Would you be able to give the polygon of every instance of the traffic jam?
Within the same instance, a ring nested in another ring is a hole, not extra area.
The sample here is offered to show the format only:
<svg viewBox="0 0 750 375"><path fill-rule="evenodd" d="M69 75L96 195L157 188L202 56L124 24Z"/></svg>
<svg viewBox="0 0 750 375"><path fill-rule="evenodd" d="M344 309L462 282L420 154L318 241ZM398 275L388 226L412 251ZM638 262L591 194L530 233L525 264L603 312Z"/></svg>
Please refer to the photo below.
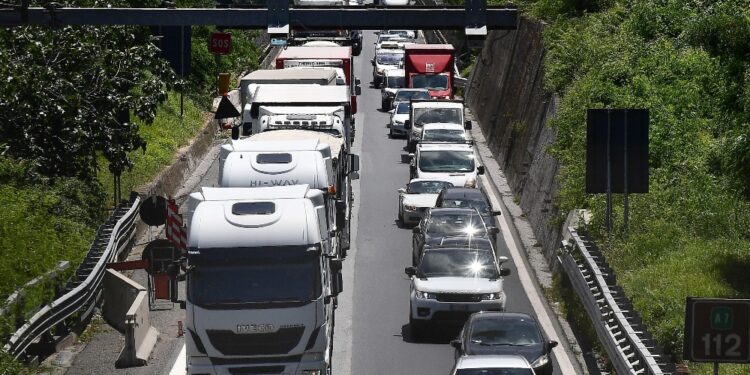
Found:
<svg viewBox="0 0 750 375"><path fill-rule="evenodd" d="M240 78L241 121L231 128L231 139L220 148L218 182L189 195L185 212L188 255L185 277L187 282L185 358L187 374L331 374L335 312L343 286L342 265L352 244L352 180L359 177L359 156L352 151L358 125L355 118L361 81L354 76L353 60L362 48L361 32L332 35L308 33L279 52L273 69L259 69ZM390 114L387 133L394 142L403 142L410 178L398 192L398 227L412 231L412 263L403 270L410 281L409 322L410 337L419 343L448 325L461 332L449 343L455 350L454 375L494 374L515 375L552 374L551 351L558 343L546 339L534 316L507 312L503 280L511 270L502 266L509 258L497 255L499 211L492 207L478 177L484 173L469 133L473 123L465 118L464 102L456 98L454 79L455 51L451 45L421 44L415 30L384 30L377 33L372 75L372 84L381 89L381 108Z"/></svg>

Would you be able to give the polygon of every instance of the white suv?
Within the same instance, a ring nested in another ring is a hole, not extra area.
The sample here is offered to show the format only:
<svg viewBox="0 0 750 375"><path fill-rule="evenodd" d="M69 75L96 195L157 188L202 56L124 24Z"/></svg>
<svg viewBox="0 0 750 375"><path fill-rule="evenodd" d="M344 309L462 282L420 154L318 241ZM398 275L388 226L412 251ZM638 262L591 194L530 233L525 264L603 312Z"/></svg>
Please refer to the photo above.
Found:
<svg viewBox="0 0 750 375"><path fill-rule="evenodd" d="M457 247L428 247L423 252L417 267L407 267L404 272L411 278L410 297L410 314L409 318L411 335L415 339L420 339L424 334L428 325L437 323L462 325L472 313L480 311L505 311L506 296L503 290L503 277L510 274L510 269L501 268L501 264L507 261L507 257L496 257L492 249L477 249Z"/></svg>
<svg viewBox="0 0 750 375"><path fill-rule="evenodd" d="M529 363L523 356L517 355L473 355L458 358L454 367L450 374L453 375L468 375L491 374L518 375L534 375L535 373Z"/></svg>
<svg viewBox="0 0 750 375"><path fill-rule="evenodd" d="M464 103L459 100L411 100L411 107L410 122L404 125L410 130L408 135L407 148L412 153L416 144L421 140L422 132L422 128L427 124L433 123L446 124L454 124L462 126L467 129L471 127L470 121L464 121Z"/></svg>
<svg viewBox="0 0 750 375"><path fill-rule="evenodd" d="M447 181L458 187L476 187L477 177L484 174L484 166L478 165L473 142L469 141L463 143L436 143L422 142L416 145L415 153L410 154L410 179L416 178Z"/></svg>

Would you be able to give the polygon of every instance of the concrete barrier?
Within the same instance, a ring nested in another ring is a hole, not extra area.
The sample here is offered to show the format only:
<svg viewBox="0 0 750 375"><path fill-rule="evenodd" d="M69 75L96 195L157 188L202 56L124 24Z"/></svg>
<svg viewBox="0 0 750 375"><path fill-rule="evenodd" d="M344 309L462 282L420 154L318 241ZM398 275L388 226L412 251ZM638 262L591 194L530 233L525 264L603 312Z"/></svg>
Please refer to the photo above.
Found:
<svg viewBox="0 0 750 375"><path fill-rule="evenodd" d="M116 363L117 368L140 366L146 365L151 352L155 346L158 336L158 332L150 323L148 296L147 292L141 291L137 295L125 317L125 344Z"/></svg>
<svg viewBox="0 0 750 375"><path fill-rule="evenodd" d="M125 335L125 344L116 363L116 367L120 368L125 367L141 366L145 365L158 337L158 332L150 324L148 291L144 287L116 271L107 268L104 280L104 302L102 313L105 320L113 327Z"/></svg>

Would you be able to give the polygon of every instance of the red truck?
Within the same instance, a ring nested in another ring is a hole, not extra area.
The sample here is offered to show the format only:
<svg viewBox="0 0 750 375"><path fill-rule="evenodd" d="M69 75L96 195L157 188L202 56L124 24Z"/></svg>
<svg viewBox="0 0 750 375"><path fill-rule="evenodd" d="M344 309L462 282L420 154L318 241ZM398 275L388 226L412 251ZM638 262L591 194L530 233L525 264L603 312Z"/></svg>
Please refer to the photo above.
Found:
<svg viewBox="0 0 750 375"><path fill-rule="evenodd" d="M405 74L405 87L412 88L427 88L432 98L441 99L453 99L454 92L454 49L452 45L448 44L414 44L405 46L404 64Z"/></svg>
<svg viewBox="0 0 750 375"><path fill-rule="evenodd" d="M286 48L280 53L276 59L276 68L281 69L295 67L325 67L342 68L345 78L345 83L350 87L352 113L356 113L357 108L356 97L360 92L359 80L354 77L353 61L352 56L352 47L348 46L334 47L317 46L313 47L297 46L291 46Z"/></svg>

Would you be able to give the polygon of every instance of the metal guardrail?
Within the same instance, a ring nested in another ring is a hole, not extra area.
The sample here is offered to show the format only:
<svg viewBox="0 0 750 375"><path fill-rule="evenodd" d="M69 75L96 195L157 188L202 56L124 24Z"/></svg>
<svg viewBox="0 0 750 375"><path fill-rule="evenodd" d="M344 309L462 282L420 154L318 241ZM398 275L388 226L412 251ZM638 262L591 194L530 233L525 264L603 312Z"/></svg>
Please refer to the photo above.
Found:
<svg viewBox="0 0 750 375"><path fill-rule="evenodd" d="M579 233L575 228L569 226L570 244L563 243L563 253L558 259L585 308L597 333L599 340L607 352L617 374L667 375L675 373L675 364L666 356L642 323L639 315L621 289L616 284L614 273L606 262L597 246L583 234Z"/></svg>
<svg viewBox="0 0 750 375"><path fill-rule="evenodd" d="M121 204L104 224L97 231L96 236L85 258L65 287L61 296L35 313L29 320L14 333L3 349L17 359L23 356L31 344L45 334L49 334L54 329L57 337L67 334L72 325L90 318L100 294L99 289L105 273L106 264L116 259L126 249L132 247L135 228L135 221L141 201L135 194L129 202ZM81 312L76 322L66 322L72 315Z"/></svg>

